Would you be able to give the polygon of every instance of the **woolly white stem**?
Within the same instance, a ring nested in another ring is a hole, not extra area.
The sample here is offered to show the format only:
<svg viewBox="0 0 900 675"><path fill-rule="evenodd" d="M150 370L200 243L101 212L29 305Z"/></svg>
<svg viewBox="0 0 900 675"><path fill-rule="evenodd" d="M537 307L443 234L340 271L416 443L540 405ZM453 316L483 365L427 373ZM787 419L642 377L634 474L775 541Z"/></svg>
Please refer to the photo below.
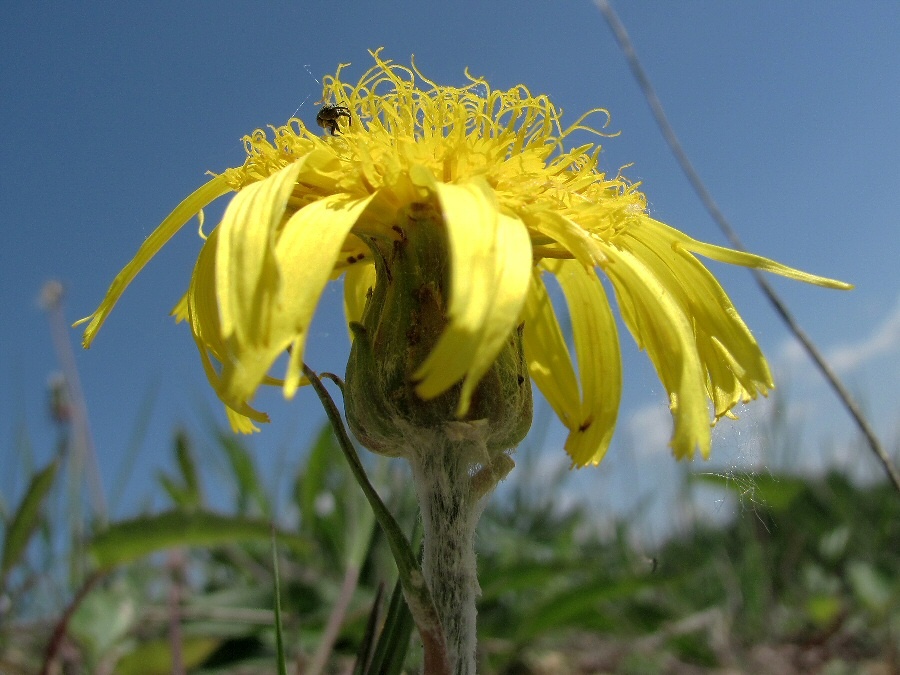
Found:
<svg viewBox="0 0 900 675"><path fill-rule="evenodd" d="M475 530L481 511L479 493L474 487L470 475L472 449L468 443L445 441L415 454L411 461L424 528L423 572L437 610L447 644L451 671L455 675L475 675L476 623L476 600L480 592L477 577L474 542Z"/></svg>

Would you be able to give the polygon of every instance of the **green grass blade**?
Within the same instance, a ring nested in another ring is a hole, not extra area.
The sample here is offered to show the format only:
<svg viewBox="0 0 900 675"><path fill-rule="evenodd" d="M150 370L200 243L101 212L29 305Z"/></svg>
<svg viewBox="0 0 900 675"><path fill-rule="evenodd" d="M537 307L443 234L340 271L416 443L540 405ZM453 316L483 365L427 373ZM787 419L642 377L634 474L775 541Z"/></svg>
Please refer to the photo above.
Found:
<svg viewBox="0 0 900 675"><path fill-rule="evenodd" d="M283 632L281 608L280 595L280 584L279 567L278 562L276 533L273 526L271 533L274 585L274 610L275 616L276 648L278 668L279 675L287 675L287 669L283 638Z"/></svg>
<svg viewBox="0 0 900 675"><path fill-rule="evenodd" d="M357 651L357 656L352 675L365 675L373 651L384 590L384 585L382 582L378 587L366 625L365 631L359 647Z"/></svg>
<svg viewBox="0 0 900 675"><path fill-rule="evenodd" d="M189 436L181 429L176 433L175 442L175 450L177 462L183 479L184 496L191 506L200 507L203 503L203 499L196 460L192 451Z"/></svg>
<svg viewBox="0 0 900 675"><path fill-rule="evenodd" d="M227 516L206 512L185 513L178 511L169 511L157 515L145 516L113 524L90 542L89 549L100 568L109 568L132 561L156 551L179 546L212 546L239 542L266 541L272 536L271 525L268 521L237 516ZM309 543L299 536L286 533L278 533L279 538L293 547L303 551L309 551Z"/></svg>
<svg viewBox="0 0 900 675"><path fill-rule="evenodd" d="M134 423L127 443L122 454L123 459L119 470L113 483L114 487L109 502L109 513L116 513L124 495L128 493L129 486L143 443L147 436L159 389L159 382L157 381L148 389L139 406L137 417Z"/></svg>
<svg viewBox="0 0 900 675"><path fill-rule="evenodd" d="M183 486L179 484L171 477L160 471L157 478L159 485L175 506L181 509L190 509L193 505Z"/></svg>
<svg viewBox="0 0 900 675"><path fill-rule="evenodd" d="M399 580L394 588L382 630L375 648L373 656L365 675L399 675L403 668L414 624L413 618L403 598L401 586Z"/></svg>
<svg viewBox="0 0 900 675"><path fill-rule="evenodd" d="M197 464L192 451L189 437L182 429L176 432L174 442L176 459L180 472L180 479L161 472L158 476L158 482L177 508L187 511L202 508L204 499L202 493Z"/></svg>
<svg viewBox="0 0 900 675"><path fill-rule="evenodd" d="M33 534L40 522L41 508L54 482L59 466L59 461L55 460L38 473L33 475L27 490L8 527L4 537L2 559L0 563L0 586L1 588L9 572L21 559Z"/></svg>

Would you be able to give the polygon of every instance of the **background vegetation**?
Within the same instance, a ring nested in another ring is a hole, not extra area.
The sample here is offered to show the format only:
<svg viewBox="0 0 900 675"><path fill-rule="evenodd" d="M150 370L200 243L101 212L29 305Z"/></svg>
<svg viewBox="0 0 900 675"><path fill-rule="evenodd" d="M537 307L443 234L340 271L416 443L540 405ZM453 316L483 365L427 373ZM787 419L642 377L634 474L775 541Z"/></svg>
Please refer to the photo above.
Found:
<svg viewBox="0 0 900 675"><path fill-rule="evenodd" d="M3 546L0 567L0 673L278 673L278 623L289 673L417 672L420 658L410 624L391 597L397 575L389 551L328 427L318 434L301 471L291 477L289 495L275 496L266 487L247 448L228 431L211 428L206 436L175 430L170 448L178 470L156 477L166 505L134 519L108 523L86 517L82 462L73 451L71 418L57 391L54 419L59 431L58 455L47 465L28 469L28 486L14 503L3 496ZM649 552L639 543L628 518L602 534L586 507L555 508L567 474L541 475L527 451L500 494L492 500L480 524L480 673L898 673L900 595L900 500L889 484L859 485L837 472L813 479L781 475L685 475L685 492L699 481L736 494L745 503L737 519L721 527L697 524ZM407 532L414 533L417 519L410 483L398 465L371 462L368 473ZM392 633L392 654L378 654L375 642L385 624ZM24 468L32 452L25 446L16 449ZM276 587L281 601L280 623L276 621Z"/></svg>

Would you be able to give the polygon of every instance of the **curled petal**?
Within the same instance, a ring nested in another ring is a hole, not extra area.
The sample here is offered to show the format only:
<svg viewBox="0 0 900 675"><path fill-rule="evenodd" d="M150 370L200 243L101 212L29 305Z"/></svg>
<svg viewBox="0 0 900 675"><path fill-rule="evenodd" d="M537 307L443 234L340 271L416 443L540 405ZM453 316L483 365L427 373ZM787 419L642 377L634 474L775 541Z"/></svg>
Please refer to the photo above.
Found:
<svg viewBox="0 0 900 675"><path fill-rule="evenodd" d="M689 458L698 449L704 458L709 456L711 439L711 426L708 413L704 371L693 336L692 322L672 295L671 289L664 285L649 267L629 251L610 246L604 249L611 262L603 269L613 284L621 314L640 348L646 349L661 381L669 394L669 405L675 424L671 445L677 458Z"/></svg>
<svg viewBox="0 0 900 675"><path fill-rule="evenodd" d="M621 398L622 380L621 360L615 320L603 287L592 268L585 268L579 261L548 261L545 267L556 276L565 295L570 315L582 392L580 410L565 446L575 465L599 464L608 449L615 428Z"/></svg>
<svg viewBox="0 0 900 675"><path fill-rule="evenodd" d="M233 429L242 433L257 431L251 420L264 423L270 421L267 415L250 407L246 400L240 400L230 395L214 362L223 363L228 359L228 345L222 336L217 305L215 284L216 274L216 250L219 232L217 228L209 235L198 257L187 295L187 316L207 379L219 398L226 406L230 423Z"/></svg>
<svg viewBox="0 0 900 675"><path fill-rule="evenodd" d="M571 319L581 388L548 294L540 277L535 277L524 313L526 356L531 376L559 417L570 431L565 448L576 466L600 463L609 446L615 427L620 404L622 383L621 364L615 320L601 283L591 268L586 268L579 261L543 261L542 267L555 275L564 294Z"/></svg>
<svg viewBox="0 0 900 675"><path fill-rule="evenodd" d="M464 377L457 415L462 417L468 408L472 392L480 379L491 366L518 322L528 289L532 259L530 239L526 228L519 220L500 213L489 188L481 181L462 186L441 184L437 186L449 243L451 269L450 273L449 324L432 351L413 376L420 381L416 392L425 399L436 396Z"/></svg>
<svg viewBox="0 0 900 675"><path fill-rule="evenodd" d="M525 353L531 377L564 425L570 429L576 428L580 410L580 391L576 374L554 308L539 271L535 269L523 312Z"/></svg>
<svg viewBox="0 0 900 675"><path fill-rule="evenodd" d="M346 320L348 324L361 321L368 296L375 283L375 266L371 264L359 264L348 267L344 277L344 304Z"/></svg>
<svg viewBox="0 0 900 675"><path fill-rule="evenodd" d="M342 244L353 226L372 198L350 199L342 195L335 195L312 203L293 214L284 224L274 248L273 255L278 283L277 290L270 301L271 314L268 319L266 333L246 342L232 340L231 358L224 362L223 377L226 389L238 400L249 400L276 358L290 346L290 357L283 387L286 397L292 397L302 382L302 358L310 323L323 290L340 255ZM297 264L312 254L316 257L316 264ZM245 334L259 329L248 325Z"/></svg>
<svg viewBox="0 0 900 675"><path fill-rule="evenodd" d="M621 244L636 254L665 286L686 315L692 317L693 332L697 349L707 374L707 392L714 405L716 419L726 415L736 404L756 398L758 393L766 394L774 385L765 359L756 341L716 279L691 253L680 247L673 247L663 238L651 230L643 232L642 238L623 236Z"/></svg>
<svg viewBox="0 0 900 675"><path fill-rule="evenodd" d="M270 335L272 310L279 281L274 255L276 232L282 221L303 163L298 160L265 179L247 186L232 199L219 226L219 243L217 249L216 282L218 293L222 333L226 337L233 335L239 343L265 346Z"/></svg>

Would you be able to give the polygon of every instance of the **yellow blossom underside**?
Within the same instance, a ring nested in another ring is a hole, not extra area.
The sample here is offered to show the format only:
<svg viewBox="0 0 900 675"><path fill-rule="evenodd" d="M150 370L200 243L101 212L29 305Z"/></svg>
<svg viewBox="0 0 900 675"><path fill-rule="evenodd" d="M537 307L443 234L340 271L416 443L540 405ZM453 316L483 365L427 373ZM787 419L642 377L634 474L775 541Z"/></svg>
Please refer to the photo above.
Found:
<svg viewBox="0 0 900 675"><path fill-rule="evenodd" d="M346 319L358 322L374 279L373 256L363 238L386 242L399 239L398 214L414 203L438 205L446 231L451 264L448 328L415 374L419 395L428 399L463 381L459 415L465 414L473 388L522 321L530 375L570 433L565 447L576 466L599 462L610 445L619 406L622 376L615 317L598 272L609 280L621 318L640 347L646 351L668 393L674 428L671 444L677 457L708 456L712 423L773 386L767 364L754 339L717 281L694 255L760 269L835 289L849 285L801 272L760 257L696 241L647 215L645 196L622 176L608 177L598 169L599 146L588 144L566 150L565 143L576 130L604 135L587 124L589 116L607 114L594 109L566 128L547 96L534 96L523 86L495 92L479 77L462 87L438 86L413 69L394 64L373 53L376 63L355 85L341 81L341 68L324 82L324 100L348 108L352 116L339 118L337 135L313 133L299 120L245 137L246 162L217 176L186 198L146 241L114 281L84 332L87 348L126 286L170 237L205 206L230 190L235 192L220 223L203 244L187 292L173 313L190 325L209 381L227 407L233 428L246 433L268 418L249 404L260 384L279 384L288 398L302 385L301 366L309 326L326 283L344 276ZM575 357L573 361L545 284L546 274L558 280L571 319ZM289 350L287 372L278 381L268 375L273 362Z"/></svg>

